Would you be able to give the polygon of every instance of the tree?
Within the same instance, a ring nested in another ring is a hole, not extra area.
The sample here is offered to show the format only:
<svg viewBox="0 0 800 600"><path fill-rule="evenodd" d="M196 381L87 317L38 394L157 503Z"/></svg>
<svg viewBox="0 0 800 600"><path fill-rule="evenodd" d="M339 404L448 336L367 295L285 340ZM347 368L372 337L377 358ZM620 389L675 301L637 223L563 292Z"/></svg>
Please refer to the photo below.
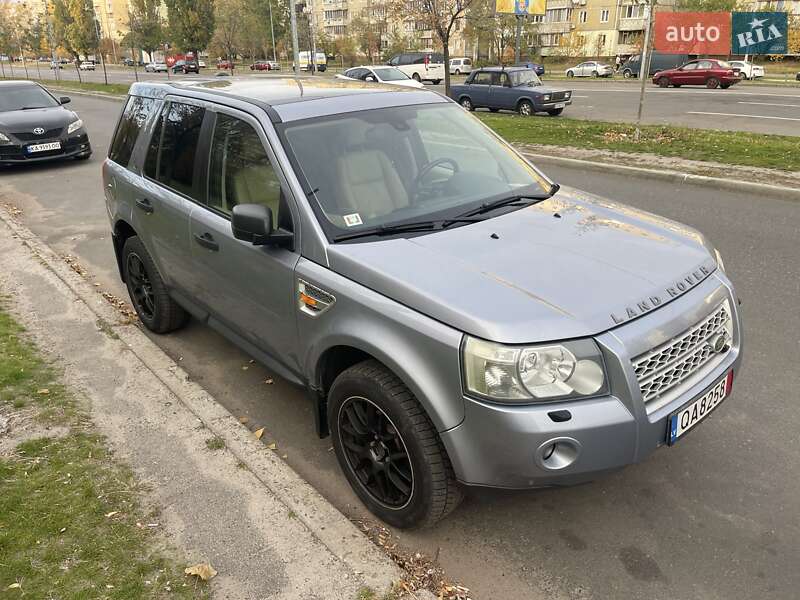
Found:
<svg viewBox="0 0 800 600"><path fill-rule="evenodd" d="M249 24L248 29L252 29L254 34L264 43L262 49L266 57L270 53L274 59L277 55L277 50L273 45L273 32L275 45L279 44L286 34L289 28L290 13L287 0L247 0L247 11Z"/></svg>
<svg viewBox="0 0 800 600"><path fill-rule="evenodd" d="M153 52L161 47L165 40L161 17L159 10L161 4L161 0L130 0L129 27L132 39L136 41L136 45L147 53L152 63L153 57Z"/></svg>
<svg viewBox="0 0 800 600"><path fill-rule="evenodd" d="M676 0L674 5L676 11L683 12L729 12L741 9L750 10L746 8L749 3L745 0Z"/></svg>
<svg viewBox="0 0 800 600"><path fill-rule="evenodd" d="M374 63L373 57L379 56L381 40L380 35L376 30L376 26L363 16L358 16L350 21L350 29L352 37L358 49L366 55L369 63Z"/></svg>
<svg viewBox="0 0 800 600"><path fill-rule="evenodd" d="M452 32L457 22L463 18L475 0L405 0L405 13L410 15L424 22L427 27L432 30L442 45L444 57L445 89L445 95L450 93L450 80L449 63L450 53L449 46Z"/></svg>
<svg viewBox="0 0 800 600"><path fill-rule="evenodd" d="M215 27L214 0L165 0L168 16L169 25L174 44L180 49L187 52L192 52L197 56L200 50L205 49L211 40Z"/></svg>
<svg viewBox="0 0 800 600"><path fill-rule="evenodd" d="M231 65L231 71L234 58L237 54L237 49L240 43L240 36L242 29L242 15L245 11L245 3L241 0L217 0L215 8L215 18L216 28L212 40L212 44L221 48L223 57L229 60Z"/></svg>

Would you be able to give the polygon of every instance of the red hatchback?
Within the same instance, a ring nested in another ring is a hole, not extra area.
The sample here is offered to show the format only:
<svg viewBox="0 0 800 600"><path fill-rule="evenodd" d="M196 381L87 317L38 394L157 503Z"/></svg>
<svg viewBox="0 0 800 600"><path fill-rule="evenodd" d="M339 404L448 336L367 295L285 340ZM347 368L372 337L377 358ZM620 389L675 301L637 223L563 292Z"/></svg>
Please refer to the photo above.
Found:
<svg viewBox="0 0 800 600"><path fill-rule="evenodd" d="M271 70L271 64L267 61L257 61L249 66L251 70L263 71L267 71Z"/></svg>
<svg viewBox="0 0 800 600"><path fill-rule="evenodd" d="M687 63L677 68L656 72L653 78L653 82L663 88L671 86L678 87L685 85L703 85L711 89L720 88L725 89L742 80L740 74L734 70L732 66L725 61L710 59L698 59Z"/></svg>

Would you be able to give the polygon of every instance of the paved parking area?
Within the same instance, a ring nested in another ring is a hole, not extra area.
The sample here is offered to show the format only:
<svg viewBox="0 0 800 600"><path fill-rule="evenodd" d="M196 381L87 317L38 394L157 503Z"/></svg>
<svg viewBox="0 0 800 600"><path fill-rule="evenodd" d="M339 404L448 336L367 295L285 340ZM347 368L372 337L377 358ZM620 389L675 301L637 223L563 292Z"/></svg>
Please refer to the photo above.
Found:
<svg viewBox="0 0 800 600"><path fill-rule="evenodd" d="M736 381L733 395L703 426L675 447L662 449L644 462L582 487L522 492L472 489L462 507L434 529L400 533L400 544L438 557L450 576L471 587L477 600L589 598L736 600L796 598L800 583L800 502L800 411L797 407L797 356L800 345L800 322L796 313L800 286L797 241L800 237L800 203L718 191L709 188L549 167L546 172L562 183L584 189L697 226L719 247L741 299L746 343L744 369ZM367 515L341 475L328 440L315 439L311 407L303 393L277 377L271 385L264 384L270 374L207 327L193 321L184 331L153 339L235 415L248 415L251 425L264 426L288 463L346 515L359 518ZM87 163L63 163L6 171L0 177L0 202L10 201L22 207L24 223L60 253L75 255L104 289L128 299L116 273L100 179L100 164L121 105L116 102L75 96L73 105L87 124L97 154Z"/></svg>

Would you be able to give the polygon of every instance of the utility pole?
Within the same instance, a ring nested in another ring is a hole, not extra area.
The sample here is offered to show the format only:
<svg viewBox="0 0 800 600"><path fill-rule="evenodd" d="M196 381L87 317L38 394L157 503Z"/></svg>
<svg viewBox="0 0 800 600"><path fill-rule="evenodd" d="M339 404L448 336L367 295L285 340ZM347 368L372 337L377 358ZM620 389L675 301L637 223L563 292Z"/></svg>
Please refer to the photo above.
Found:
<svg viewBox="0 0 800 600"><path fill-rule="evenodd" d="M297 29L296 2L295 0L290 0L290 14L291 30L293 50L294 72L296 78L299 78L299 71L300 67L299 62L298 37Z"/></svg>
<svg viewBox="0 0 800 600"><path fill-rule="evenodd" d="M272 46L273 56L273 61L277 63L277 58L275 42L274 29L274 25L272 11L271 0L269 0L268 5L269 9L269 13L271 33Z"/></svg>
<svg viewBox="0 0 800 600"><path fill-rule="evenodd" d="M48 44L51 54L51 68L53 68L56 81L60 80L60 63L56 63L56 56L54 44L50 11L49 9L48 0L43 0L45 11L48 40Z"/></svg>
<svg viewBox="0 0 800 600"><path fill-rule="evenodd" d="M639 140L641 133L640 129L645 95L645 90L646 80L649 79L649 64L651 56L650 46L651 40L651 31L652 17L655 5L655 0L645 0L644 4L646 13L645 30L645 36L641 54L639 78L640 78L640 93L635 133L634 136L635 141Z"/></svg>
<svg viewBox="0 0 800 600"><path fill-rule="evenodd" d="M308 16L310 45L310 54L309 65L310 73L313 77L316 71L316 50L314 29L313 10L313 0L307 0L306 12Z"/></svg>
<svg viewBox="0 0 800 600"><path fill-rule="evenodd" d="M521 42L522 24L524 17L523 15L516 15L515 40L515 63L519 63L521 59L521 48L520 50Z"/></svg>
<svg viewBox="0 0 800 600"><path fill-rule="evenodd" d="M95 30L97 41L97 49L99 53L101 58L101 62L103 69L104 79L105 85L108 85L108 80L106 67L104 53L101 47L101 37L100 24L93 4L91 4L92 8L92 14L95 26ZM113 45L113 39L112 42Z"/></svg>

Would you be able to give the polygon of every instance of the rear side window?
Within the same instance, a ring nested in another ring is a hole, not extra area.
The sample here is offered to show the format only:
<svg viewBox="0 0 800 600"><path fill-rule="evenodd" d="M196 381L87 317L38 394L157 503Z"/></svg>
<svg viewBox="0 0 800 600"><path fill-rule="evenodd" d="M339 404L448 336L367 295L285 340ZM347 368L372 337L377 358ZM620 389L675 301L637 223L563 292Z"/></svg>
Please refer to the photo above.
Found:
<svg viewBox="0 0 800 600"><path fill-rule="evenodd" d="M152 136L145 165L145 174L183 194L192 195L194 184L195 158L205 111L203 108L187 104L172 102L168 107L156 127Z"/></svg>
<svg viewBox="0 0 800 600"><path fill-rule="evenodd" d="M127 168L139 134L155 105L155 99L135 96L131 96L128 100L111 145L108 157L113 161Z"/></svg>

